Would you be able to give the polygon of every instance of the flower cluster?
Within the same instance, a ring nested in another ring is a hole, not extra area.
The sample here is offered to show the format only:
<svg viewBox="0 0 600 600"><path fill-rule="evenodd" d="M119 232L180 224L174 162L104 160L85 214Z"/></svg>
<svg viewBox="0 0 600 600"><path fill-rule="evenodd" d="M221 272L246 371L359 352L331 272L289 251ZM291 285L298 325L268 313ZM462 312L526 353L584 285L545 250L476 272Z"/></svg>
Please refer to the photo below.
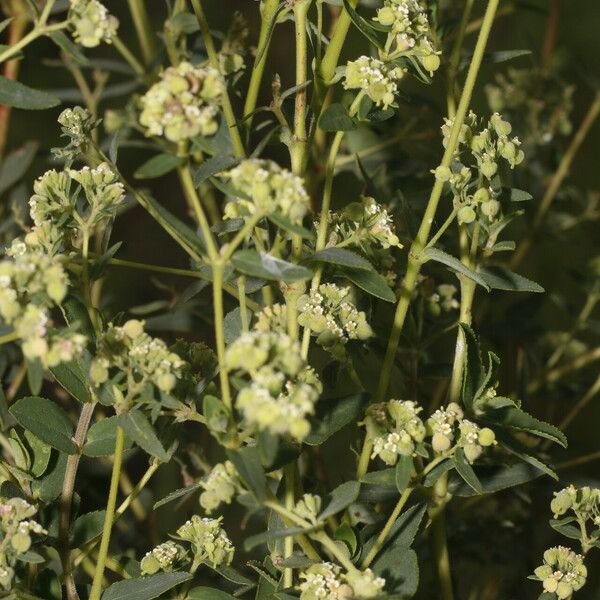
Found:
<svg viewBox="0 0 600 600"><path fill-rule="evenodd" d="M141 561L140 566L142 575L152 575L160 571L164 571L168 572L174 570L186 555L185 549L180 545L172 541L168 541L160 544L147 553Z"/></svg>
<svg viewBox="0 0 600 600"><path fill-rule="evenodd" d="M196 568L201 564L206 563L215 568L221 566L228 566L232 561L235 549L221 525L221 519L202 518L195 515L177 530L176 534L179 539L190 542L193 558L193 564Z"/></svg>
<svg viewBox="0 0 600 600"><path fill-rule="evenodd" d="M561 546L556 546L545 551L543 556L544 564L534 570L536 578L543 582L543 589L551 594L555 594L558 599L563 600L569 600L572 596L574 592L579 590L585 585L587 576L587 569L583 562L583 556L576 553L567 547Z"/></svg>
<svg viewBox="0 0 600 600"><path fill-rule="evenodd" d="M0 549L0 585L6 590L11 590L14 573L14 568L20 556L27 552L32 544L32 534L43 535L48 534L39 523L31 518L37 513L37 508L22 498L15 497L10 499L0 498L0 529L2 533L2 543Z"/></svg>
<svg viewBox="0 0 600 600"><path fill-rule="evenodd" d="M316 525L318 521L318 515L320 514L322 506L322 500L320 496L309 494L304 494L301 499L297 501L293 511L296 515L309 522Z"/></svg>
<svg viewBox="0 0 600 600"><path fill-rule="evenodd" d="M458 309L460 304L456 297L458 291L456 286L451 284L439 284L434 290L434 291L426 296L428 309L431 314L436 317L440 315L443 312L449 312Z"/></svg>
<svg viewBox="0 0 600 600"><path fill-rule="evenodd" d="M390 28L385 48L389 58L396 58L402 56L413 56L418 58L424 68L432 74L439 68L440 64L439 52L436 52L431 36L430 26L427 14L418 0L384 0L384 5L377 10L377 14L373 20L379 22L382 26Z"/></svg>
<svg viewBox="0 0 600 600"><path fill-rule="evenodd" d="M328 242L330 246L341 244L345 246L357 246L366 253L370 253L374 246L386 249L393 247L403 247L394 229L393 219L386 209L371 197L363 197L361 202L350 203L340 211L328 213L328 227L329 231Z"/></svg>
<svg viewBox="0 0 600 600"><path fill-rule="evenodd" d="M94 119L88 110L80 106L65 109L61 112L57 120L61 127L62 137L68 138L69 142L67 146L63 148L53 148L52 151L56 157L72 161L84 151L92 131L97 126L98 121Z"/></svg>
<svg viewBox="0 0 600 600"><path fill-rule="evenodd" d="M556 493L554 498L551 503L551 509L555 519L563 515L570 510L580 519L584 521L591 520L594 526L600 526L600 489L585 486L580 488L571 485Z"/></svg>
<svg viewBox="0 0 600 600"><path fill-rule="evenodd" d="M164 341L158 338L153 338L144 331L144 321L131 319L122 326L109 325L106 331L97 339L97 352L90 365L90 377L97 386L109 380L109 369L113 367L127 374L128 393L130 397L140 392L147 383L153 384L160 390L167 393L172 390L181 376L185 363L179 355L169 350Z"/></svg>
<svg viewBox="0 0 600 600"><path fill-rule="evenodd" d="M344 573L340 567L331 563L325 562L313 565L301 573L300 578L304 581L299 585L300 593L300 600L345 600L349 598L354 598L358 600L374 598L380 596L385 584L385 579L376 576L370 569Z"/></svg>
<svg viewBox="0 0 600 600"><path fill-rule="evenodd" d="M233 19L222 45L219 54L219 64L221 72L225 75L230 75L242 71L245 67L243 55L249 31L248 24L246 20L241 13L236 11L233 15Z"/></svg>
<svg viewBox="0 0 600 600"><path fill-rule="evenodd" d="M297 300L298 316L298 323L302 326L310 329L317 337L317 342L333 354L341 357L344 352L344 345L350 340L365 340L373 335L372 329L367 322L365 313L357 309L353 303L350 287L341 287L336 284L321 284L318 289L308 294L303 295Z"/></svg>
<svg viewBox="0 0 600 600"><path fill-rule="evenodd" d="M211 67L199 68L185 61L174 67L169 67L162 73L160 81L153 85L141 99L142 109L139 118L141 125L145 127L147 136L165 136L170 142L181 142L199 136L213 136L218 128L217 115L224 89L224 84L220 73Z"/></svg>
<svg viewBox="0 0 600 600"><path fill-rule="evenodd" d="M208 515L213 511L218 508L221 503L230 504L236 494L243 491L241 481L233 464L229 460L214 466L210 473L199 483L204 491L200 494L199 503Z"/></svg>
<svg viewBox="0 0 600 600"><path fill-rule="evenodd" d="M299 344L287 335L273 332L254 331L241 335L226 349L225 360L228 370L246 376L249 381L238 393L237 406L242 413L246 424L250 429L267 430L274 434L288 434L299 440L304 439L311 429L307 417L314 412L314 405L322 391L322 386L315 372L307 366L301 355Z"/></svg>
<svg viewBox="0 0 600 600"><path fill-rule="evenodd" d="M22 352L30 360L39 359L44 366L51 367L71 360L82 352L86 340L83 335L67 330L58 332L49 328L50 309L63 301L67 293L69 281L60 255L52 256L41 252L39 248L29 245L27 240L15 240L7 251L7 258L0 263L0 314L5 324L12 326L16 335L22 340Z"/></svg>
<svg viewBox="0 0 600 600"><path fill-rule="evenodd" d="M454 197L454 204L460 223L470 223L477 219L477 209L490 220L494 219L500 211L500 204L497 198L502 190L493 187L493 180L498 172L500 161L504 161L512 169L524 160L524 154L519 137L509 137L513 127L497 113L494 113L483 129L477 116L471 111L462 127L452 167L439 166L433 172L439 181L448 182ZM447 146L453 123L452 119L446 119L442 129L444 140L444 146ZM477 164L476 179L487 183L479 186L472 183L474 172L468 165L473 163Z"/></svg>
<svg viewBox="0 0 600 600"><path fill-rule="evenodd" d="M72 34L75 41L82 46L90 48L98 46L102 42L110 44L116 34L119 23L116 17L109 14L107 8L97 0L70 0L69 20L73 29Z"/></svg>
<svg viewBox="0 0 600 600"><path fill-rule="evenodd" d="M399 456L411 456L415 453L416 445L424 441L426 429L419 415L422 408L412 401L390 400L389 402L372 404L368 407L366 417L363 423L366 427L367 437L373 443L373 450L371 458L380 457L387 465L395 465Z"/></svg>
<svg viewBox="0 0 600 600"><path fill-rule="evenodd" d="M295 223L301 222L309 207L309 197L304 187L303 180L288 170L280 167L275 161L261 159L247 159L229 171L222 173L222 176L228 179L231 186L239 196L225 206L225 218L232 218L247 217L251 215L266 215L274 213L280 214Z"/></svg>
<svg viewBox="0 0 600 600"><path fill-rule="evenodd" d="M265 306L260 312L255 315L256 321L254 325L254 329L260 331L269 331L277 333L287 333L287 306L284 304L275 303L275 304Z"/></svg>
<svg viewBox="0 0 600 600"><path fill-rule="evenodd" d="M476 424L464 418L464 413L458 404L450 403L446 408L438 409L427 421L428 432L432 437L431 441L434 452L440 453L449 451L453 445L463 449L466 459L472 464L482 453L484 448L491 446L496 443L494 432L488 427L481 428Z"/></svg>
<svg viewBox="0 0 600 600"><path fill-rule="evenodd" d="M362 56L355 60L348 62L345 69L344 89L360 89L379 107L386 109L395 103L395 95L398 90L397 82L404 77L405 69L395 66L391 67L379 59L366 56Z"/></svg>
<svg viewBox="0 0 600 600"><path fill-rule="evenodd" d="M486 86L488 104L493 111L510 113L511 117L519 119L523 130L526 134L524 141L527 146L547 144L558 136L569 136L572 130L572 124L570 117L573 107L574 86L569 85L552 70L539 68L525 69L510 68L506 75L500 73L496 78L496 84Z"/></svg>
<svg viewBox="0 0 600 600"><path fill-rule="evenodd" d="M36 227L41 227L45 222L60 223L61 230L72 231L78 227L90 229L106 221L113 216L125 197L124 185L119 182L117 174L104 162L94 168L84 167L80 170L68 169L63 171L49 170L34 182L34 194L29 201L30 215Z"/></svg>

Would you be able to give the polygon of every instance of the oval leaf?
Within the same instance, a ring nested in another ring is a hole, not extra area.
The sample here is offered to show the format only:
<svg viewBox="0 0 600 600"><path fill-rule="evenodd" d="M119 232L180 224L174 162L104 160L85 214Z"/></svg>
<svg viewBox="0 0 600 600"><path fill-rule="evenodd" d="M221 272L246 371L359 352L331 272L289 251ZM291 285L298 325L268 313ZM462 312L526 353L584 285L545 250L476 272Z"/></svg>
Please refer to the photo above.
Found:
<svg viewBox="0 0 600 600"><path fill-rule="evenodd" d="M258 253L253 250L242 250L237 252L233 255L231 260L236 269L245 274L264 279L279 281L290 282L306 279L312 277L312 271L302 266L293 264L272 256L266 253Z"/></svg>
<svg viewBox="0 0 600 600"><path fill-rule="evenodd" d="M48 109L57 106L61 102L59 98L42 91L31 88L19 82L0 76L0 104L3 104L14 107L29 110L39 110Z"/></svg>
<svg viewBox="0 0 600 600"><path fill-rule="evenodd" d="M152 600L159 597L159 596L193 577L190 573L176 573L162 573L146 577L135 578L114 583L103 593L101 600Z"/></svg>

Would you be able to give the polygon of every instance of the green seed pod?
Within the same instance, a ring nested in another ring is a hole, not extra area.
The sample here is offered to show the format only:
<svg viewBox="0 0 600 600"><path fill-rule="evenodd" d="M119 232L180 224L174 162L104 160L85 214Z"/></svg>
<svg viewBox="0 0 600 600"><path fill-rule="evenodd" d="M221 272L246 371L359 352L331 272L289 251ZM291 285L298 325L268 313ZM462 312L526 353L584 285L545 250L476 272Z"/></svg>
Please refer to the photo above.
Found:
<svg viewBox="0 0 600 600"><path fill-rule="evenodd" d="M488 200L490 201L484 202L481 206L481 210L484 215L490 219L494 218L500 211L501 205L499 201L492 199Z"/></svg>
<svg viewBox="0 0 600 600"><path fill-rule="evenodd" d="M468 224L473 222L476 218L476 214L473 208L469 206L463 206L458 212L458 219L460 223Z"/></svg>
<svg viewBox="0 0 600 600"><path fill-rule="evenodd" d="M481 174L488 179L492 179L497 172L498 166L496 162L490 161L485 161L481 163L480 168Z"/></svg>
<svg viewBox="0 0 600 600"><path fill-rule="evenodd" d="M478 441L481 446L485 447L489 447L495 443L495 435L494 431L486 427L481 429L478 433Z"/></svg>
<svg viewBox="0 0 600 600"><path fill-rule="evenodd" d="M92 359L90 366L90 378L97 386L103 383L108 380L109 373L104 361L100 359Z"/></svg>
<svg viewBox="0 0 600 600"><path fill-rule="evenodd" d="M424 68L432 75L440 66L441 62L439 56L436 54L431 54L420 58L420 61Z"/></svg>
<svg viewBox="0 0 600 600"><path fill-rule="evenodd" d="M473 201L476 203L486 203L490 198L489 190L486 188L482 187L477 190L473 196Z"/></svg>
<svg viewBox="0 0 600 600"><path fill-rule="evenodd" d="M160 570L161 566L159 562L156 558L152 553L148 553L142 560L140 564L141 572L144 575L151 575L156 574Z"/></svg>
<svg viewBox="0 0 600 600"><path fill-rule="evenodd" d="M452 175L451 171L448 167L440 165L434 171L435 178L440 181L445 182L449 180Z"/></svg>
<svg viewBox="0 0 600 600"><path fill-rule="evenodd" d="M11 544L15 551L20 554L26 552L30 549L31 545L31 538L28 534L23 532L19 532L14 535L11 540Z"/></svg>

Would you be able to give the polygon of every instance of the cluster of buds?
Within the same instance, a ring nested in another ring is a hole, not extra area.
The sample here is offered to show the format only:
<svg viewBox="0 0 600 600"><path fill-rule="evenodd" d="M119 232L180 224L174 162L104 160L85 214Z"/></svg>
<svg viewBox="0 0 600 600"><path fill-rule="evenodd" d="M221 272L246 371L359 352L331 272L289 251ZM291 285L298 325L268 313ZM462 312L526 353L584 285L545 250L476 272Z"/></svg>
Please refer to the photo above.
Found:
<svg viewBox="0 0 600 600"><path fill-rule="evenodd" d="M337 356L344 356L344 345L350 340L364 340L372 336L373 332L366 319L365 313L357 309L352 301L351 287L342 287L331 283L329 284L321 284L318 289L302 296L297 300L298 316L298 323L302 326L310 329L317 337L317 342L333 354Z"/></svg>
<svg viewBox="0 0 600 600"><path fill-rule="evenodd" d="M228 370L246 377L246 385L238 393L237 406L242 413L246 426L253 430L267 430L276 435L289 434L296 439L303 440L310 431L310 425L307 417L314 412L314 406L322 391L322 386L315 372L307 366L301 354L298 342L285 334L272 332L252 331L237 338L226 350L225 361Z"/></svg>
<svg viewBox="0 0 600 600"><path fill-rule="evenodd" d="M318 515L320 514L322 506L322 500L320 496L309 494L304 494L301 499L297 501L293 512L298 516L314 525L316 525L318 521Z"/></svg>
<svg viewBox="0 0 600 600"><path fill-rule="evenodd" d="M15 565L20 556L27 552L32 544L32 534L41 535L46 535L47 531L36 521L31 518L37 513L37 508L22 498L15 497L10 499L0 498L0 529L2 533L2 542L0 550L0 585L6 590L11 590Z"/></svg>
<svg viewBox="0 0 600 600"><path fill-rule="evenodd" d="M384 5L377 10L377 14L372 20L379 22L382 26L390 28L385 46L387 58L391 60L404 56L412 56L418 59L424 69L433 74L440 66L439 52L436 51L431 34L427 13L417 0L384 0Z"/></svg>
<svg viewBox="0 0 600 600"><path fill-rule="evenodd" d="M352 598L359 600L379 597L385 585L385 580L377 576L369 569L344 573L340 567L331 563L325 562L313 565L301 573L300 578L304 581L299 585L300 595L300 600L346 600Z"/></svg>
<svg viewBox="0 0 600 600"><path fill-rule="evenodd" d="M583 556L576 553L569 548L562 546L547 549L543 555L544 564L534 570L535 577L542 582L545 591L556 596L559 600L569 600L575 592L579 590L585 585L587 576L587 569L583 561Z"/></svg>
<svg viewBox="0 0 600 600"><path fill-rule="evenodd" d="M467 460L472 464L482 453L484 448L492 446L496 443L494 432L488 427L481 428L476 424L464 418L464 414L460 406L455 403L450 403L446 408L438 409L427 421L428 432L432 437L431 441L434 452L439 453L448 452L453 446L462 448Z"/></svg>
<svg viewBox="0 0 600 600"><path fill-rule="evenodd" d="M379 457L388 465L395 465L399 456L412 456L415 452L417 444L422 443L426 435L426 427L418 415L423 409L414 401L391 400L386 403L380 403L369 405L364 423L367 430L367 436L373 444L373 450L371 458Z"/></svg>
<svg viewBox="0 0 600 600"><path fill-rule="evenodd" d="M69 142L65 148L53 148L52 151L55 156L71 161L83 153L90 138L90 134L97 125L98 121L94 119L88 110L80 106L65 109L61 112L57 120L61 127L62 137L68 138Z"/></svg>
<svg viewBox="0 0 600 600"><path fill-rule="evenodd" d="M175 570L185 557L186 553L185 549L180 545L172 541L168 541L157 546L147 553L141 561L140 566L142 575L152 575L160 571L169 572Z"/></svg>
<svg viewBox="0 0 600 600"><path fill-rule="evenodd" d="M301 222L309 207L309 197L304 187L303 180L288 170L281 167L273 161L264 159L247 159L232 169L223 173L223 177L227 178L232 188L239 196L225 206L225 218L243 218L255 215L264 216L275 213L282 215L295 223Z"/></svg>
<svg viewBox="0 0 600 600"><path fill-rule="evenodd" d="M573 107L573 96L575 89L574 85L569 85L551 70L542 68L522 69L509 68L506 75L500 73L496 78L496 84L486 86L488 103L492 111L506 112L521 123L526 134L524 142L528 147L547 144L558 136L569 136L572 130L572 124L570 117Z"/></svg>
<svg viewBox="0 0 600 600"><path fill-rule="evenodd" d="M63 171L49 170L34 182L34 193L29 201L30 215L36 227L41 227L48 222L61 224L61 229L72 232L84 227L89 230L101 224L114 216L125 195L124 185L118 180L118 175L104 162L94 168L84 167L80 170L68 169Z"/></svg>
<svg viewBox="0 0 600 600"><path fill-rule="evenodd" d="M374 247L385 249L392 247L402 247L394 227L392 218L386 209L371 197L362 197L362 201L351 203L339 212L328 212L328 246L342 245L347 246L356 246L369 255Z"/></svg>
<svg viewBox="0 0 600 600"><path fill-rule="evenodd" d="M459 308L460 304L456 296L458 291L456 286L452 284L439 284L430 294L426 296L427 302L427 307L430 313L435 317L439 316L443 312L450 312Z"/></svg>
<svg viewBox="0 0 600 600"><path fill-rule="evenodd" d="M69 281L62 262L62 257L45 254L38 248L29 246L27 236L25 240L15 240L7 251L7 258L0 263L0 315L5 324L13 327L15 333L22 342L22 351L28 360L39 360L46 367L52 367L71 360L82 352L86 341L83 335L68 330L56 331L49 327L50 309L64 300L68 290Z"/></svg>
<svg viewBox="0 0 600 600"><path fill-rule="evenodd" d="M116 17L109 14L107 8L97 0L70 0L69 20L72 27L72 34L75 42L85 47L91 48L97 46L102 42L110 44L116 34L119 23Z"/></svg>
<svg viewBox="0 0 600 600"><path fill-rule="evenodd" d="M259 313L255 315L256 321L254 325L254 329L260 331L269 331L279 333L287 333L287 306L284 304L276 303L274 304L265 306Z"/></svg>
<svg viewBox="0 0 600 600"><path fill-rule="evenodd" d="M244 490L234 465L229 460L214 466L210 473L199 483L204 491L201 494L199 500L201 506L205 511L208 514L217 509L221 503L230 504L236 494Z"/></svg>
<svg viewBox="0 0 600 600"><path fill-rule="evenodd" d="M202 518L195 515L178 529L176 534L179 539L190 543L193 557L193 563L192 572L200 565L204 563L209 564L212 568L231 565L235 549L221 525L221 519Z"/></svg>
<svg viewBox="0 0 600 600"><path fill-rule="evenodd" d="M165 136L167 140L177 143L191 139L197 136L213 136L218 129L218 112L224 89L222 77L218 70L209 67L199 68L185 61L174 67L169 67L162 74L159 82L153 85L141 99L142 109L139 118L141 125L145 127L147 136Z"/></svg>
<svg viewBox="0 0 600 600"><path fill-rule="evenodd" d="M379 107L385 109L394 104L398 87L397 82L404 77L405 69L395 66L390 66L378 59L366 56L362 56L355 60L348 62L345 68L344 89L359 89Z"/></svg>
<svg viewBox="0 0 600 600"><path fill-rule="evenodd" d="M122 326L109 325L108 329L97 339L97 352L90 365L90 377L97 387L109 379L109 370L112 366L127 375L128 394L131 395L142 390L147 383L153 384L160 390L167 393L171 391L181 377L185 363L177 353L171 352L162 339L152 337L144 331L144 321L131 319Z"/></svg>
<svg viewBox="0 0 600 600"><path fill-rule="evenodd" d="M517 137L509 137L513 127L496 112L483 128L476 115L471 111L461 129L458 146L454 155L455 160L451 168L439 165L433 172L438 181L447 182L454 196L454 204L460 223L471 223L476 219L478 209L491 222L500 212L500 204L497 199L501 189L494 189L492 182L498 171L500 161L504 160L512 170L524 160L524 152L520 149L521 143ZM444 140L444 146L447 146L454 120L446 119L442 129ZM480 185L474 186L471 182L475 173L466 164L476 163L477 167L475 175Z"/></svg>
<svg viewBox="0 0 600 600"><path fill-rule="evenodd" d="M555 519L563 515L570 510L574 513L576 517L584 522L590 520L595 527L600 527L600 489L587 486L579 488L571 485L555 493L550 507Z"/></svg>

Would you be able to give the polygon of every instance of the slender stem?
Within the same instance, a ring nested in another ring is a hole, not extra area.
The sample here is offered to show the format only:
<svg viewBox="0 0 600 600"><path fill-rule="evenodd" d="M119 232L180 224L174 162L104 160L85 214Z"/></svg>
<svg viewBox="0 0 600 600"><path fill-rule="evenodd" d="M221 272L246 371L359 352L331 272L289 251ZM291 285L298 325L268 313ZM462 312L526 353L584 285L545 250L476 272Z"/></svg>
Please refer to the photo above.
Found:
<svg viewBox="0 0 600 600"><path fill-rule="evenodd" d="M536 239L540 228L564 180L568 174L575 157L600 112L600 92L597 92L595 97L578 130L561 160L539 205L534 218L532 227L528 236L519 247L511 262L511 268L515 269L521 264Z"/></svg>
<svg viewBox="0 0 600 600"><path fill-rule="evenodd" d="M295 505L295 483L296 463L292 462L284 468L285 500L285 505L287 510L292 511ZM294 541L293 536L285 537L284 544L284 558L288 558L293 555ZM290 567L284 569L284 587L289 589L293 584L293 571Z"/></svg>
<svg viewBox="0 0 600 600"><path fill-rule="evenodd" d="M558 427L564 431L584 408L589 404L600 391L600 374L595 381L585 394L561 421Z"/></svg>
<svg viewBox="0 0 600 600"><path fill-rule="evenodd" d="M63 569L63 574L68 600L79 600L72 572L70 561L70 546L69 542L72 502L76 477L81 455L81 449L84 443L96 402L90 402L83 405L80 415L73 440L77 447L77 452L68 456L60 501L59 532L61 561Z"/></svg>
<svg viewBox="0 0 600 600"><path fill-rule="evenodd" d="M0 336L0 345L1 345L12 342L18 339L19 339L19 335L14 331L7 334Z"/></svg>
<svg viewBox="0 0 600 600"><path fill-rule="evenodd" d="M155 38L144 0L128 0L129 7L141 50L143 59L146 66L150 65L156 53Z"/></svg>
<svg viewBox="0 0 600 600"><path fill-rule="evenodd" d="M241 276L239 276L237 281L238 287L238 293L240 310L240 314L242 329L243 332L248 332L249 328L246 300L245 288L246 280L242 274Z"/></svg>
<svg viewBox="0 0 600 600"><path fill-rule="evenodd" d="M218 251L214 241L210 226L193 182L188 166L178 167L178 173L188 204L193 208L202 233L209 257L212 261L216 259L218 255Z"/></svg>
<svg viewBox="0 0 600 600"><path fill-rule="evenodd" d="M221 249L221 260L226 263L231 257L235 251L244 240L251 235L254 228L261 219L265 217L262 213L257 213L248 218L248 220L240 230L236 234L232 241L230 242Z"/></svg>
<svg viewBox="0 0 600 600"><path fill-rule="evenodd" d="M546 68L550 66L556 44L557 32L560 19L560 0L551 0L550 8L547 27L542 50L542 66Z"/></svg>
<svg viewBox="0 0 600 600"><path fill-rule="evenodd" d="M145 76L145 69L141 62L137 59L134 55L119 37L115 35L112 39L112 42L115 48L138 76Z"/></svg>
<svg viewBox="0 0 600 600"><path fill-rule="evenodd" d="M191 0L192 6L198 22L203 38L211 66L218 70L220 69L219 60L219 56L216 50L205 14L202 5L201 0ZM245 156L245 150L241 139L240 134L228 92L226 89L222 99L223 110L228 126L231 139L235 155L241 158Z"/></svg>
<svg viewBox="0 0 600 600"><path fill-rule="evenodd" d="M225 362L224 320L223 299L222 291L224 266L222 262L216 261L212 263L213 281L213 298L214 316L215 334L219 367L219 373L222 397L223 402L228 409L232 410L232 402L230 390L228 373Z"/></svg>
<svg viewBox="0 0 600 600"><path fill-rule="evenodd" d="M376 396L376 401L382 400L387 391L394 362L400 339L401 334L413 291L416 285L421 266L421 252L426 245L443 188L443 182L436 180L433 188L420 226L409 253L409 259L406 273L402 283L401 297L397 305L394 321L385 356ZM449 167L457 145L461 129L469 107L472 94L496 12L499 0L490 0L486 9L481 29L474 52L450 135L449 141L441 162L442 166Z"/></svg>
<svg viewBox="0 0 600 600"><path fill-rule="evenodd" d="M2 52L0 54L0 64L17 54L26 46L41 36L64 29L68 26L69 22L67 20L50 25L44 25L38 24L25 36Z"/></svg>
<svg viewBox="0 0 600 600"><path fill-rule="evenodd" d="M427 248L433 247L443 234L446 230L452 223L457 215L458 209L454 208L453 210L437 232L432 237L427 244L426 247Z"/></svg>
<svg viewBox="0 0 600 600"><path fill-rule="evenodd" d="M453 600L454 596L446 533L446 515L443 505L433 519L432 525L433 543L433 547L440 587L440 600ZM436 492L445 495L447 490L447 474L436 481Z"/></svg>
<svg viewBox="0 0 600 600"><path fill-rule="evenodd" d="M409 487L404 490L392 512L367 555L361 564L361 569L365 569L369 567L385 542L389 533L399 516L402 510L409 498L414 488Z"/></svg>
<svg viewBox="0 0 600 600"><path fill-rule="evenodd" d="M600 346L580 355L571 361L561 366L547 372L539 378L531 382L528 386L527 391L533 393L540 389L546 383L554 383L566 375L572 372L580 369L600 359Z"/></svg>
<svg viewBox="0 0 600 600"><path fill-rule="evenodd" d="M266 0L262 3L261 12L261 25L255 59L246 96L243 114L246 119L247 127L250 128L251 122L251 118L246 118L255 110L266 63L267 56L271 38L271 31L274 26L273 22L276 16L279 0Z"/></svg>
<svg viewBox="0 0 600 600"><path fill-rule="evenodd" d="M593 461L600 460L600 450L592 453L566 461L559 463L556 467L557 470L561 470L570 468L582 465Z"/></svg>
<svg viewBox="0 0 600 600"><path fill-rule="evenodd" d="M119 482L119 477L122 461L124 447L125 437L124 431L121 427L117 427L114 457L114 461L108 498L104 523L98 557L91 590L89 600L100 600L105 565L108 553L110 540L115 512Z"/></svg>

